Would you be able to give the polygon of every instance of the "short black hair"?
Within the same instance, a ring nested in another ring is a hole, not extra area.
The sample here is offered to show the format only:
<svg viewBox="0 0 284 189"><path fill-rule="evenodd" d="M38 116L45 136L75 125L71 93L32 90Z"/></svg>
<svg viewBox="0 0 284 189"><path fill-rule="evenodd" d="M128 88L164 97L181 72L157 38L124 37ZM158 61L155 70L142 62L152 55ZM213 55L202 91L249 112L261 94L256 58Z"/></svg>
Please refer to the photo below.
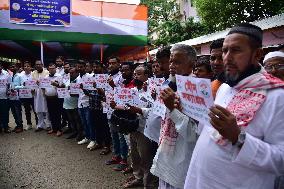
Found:
<svg viewBox="0 0 284 189"><path fill-rule="evenodd" d="M120 63L120 59L119 58L115 56L112 56L108 58L108 62L110 59L116 59L118 63Z"/></svg>
<svg viewBox="0 0 284 189"><path fill-rule="evenodd" d="M212 42L210 45L210 54L213 49L218 49L223 47L224 38L221 38L217 39L213 41Z"/></svg>
<svg viewBox="0 0 284 189"><path fill-rule="evenodd" d="M139 68L140 67L144 69L144 75L150 75L150 73L148 67L144 64L140 64L142 65L138 65L135 69Z"/></svg>
<svg viewBox="0 0 284 189"><path fill-rule="evenodd" d="M171 51L171 46L167 46L165 47L164 47L158 50L156 54L156 59L160 59L164 57L169 58L170 58L171 53L170 49Z"/></svg>
<svg viewBox="0 0 284 189"><path fill-rule="evenodd" d="M202 57L198 57L197 61L194 67L194 68L199 67L205 67L208 72L212 72L212 69L210 63L210 56L200 56Z"/></svg>
<svg viewBox="0 0 284 189"><path fill-rule="evenodd" d="M127 65L129 66L131 70L132 70L136 69L134 67L134 63L130 61L125 61L127 62L122 62L121 65L121 67Z"/></svg>
<svg viewBox="0 0 284 189"><path fill-rule="evenodd" d="M53 66L57 67L56 66L56 64L54 63L50 63L49 62L48 67Z"/></svg>
<svg viewBox="0 0 284 189"><path fill-rule="evenodd" d="M85 66L86 65L86 61L85 61L81 59L80 58L77 62L77 64L84 65Z"/></svg>
<svg viewBox="0 0 284 189"><path fill-rule="evenodd" d="M61 56L57 56L55 60L59 59L63 61L64 63L65 61L65 57Z"/></svg>
<svg viewBox="0 0 284 189"><path fill-rule="evenodd" d="M263 47L262 46L263 36L263 32L261 28L255 25L248 23L241 23L237 25L233 27L232 27L227 35L233 34L236 33L242 34L248 36L249 40L249 41L251 48L255 49Z"/></svg>

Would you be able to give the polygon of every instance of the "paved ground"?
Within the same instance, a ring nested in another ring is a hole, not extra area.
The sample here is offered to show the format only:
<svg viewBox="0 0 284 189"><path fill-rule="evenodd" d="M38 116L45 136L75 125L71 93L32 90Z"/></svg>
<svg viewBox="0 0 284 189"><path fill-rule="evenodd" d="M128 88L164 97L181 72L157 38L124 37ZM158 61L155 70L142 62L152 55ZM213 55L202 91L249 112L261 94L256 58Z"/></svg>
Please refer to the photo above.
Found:
<svg viewBox="0 0 284 189"><path fill-rule="evenodd" d="M74 140L68 140L64 138L66 136L59 137L46 135L46 132L35 133L33 130L17 134L0 134L0 189L21 188L28 188L61 189L74 188L78 189L121 188L120 186L126 177L121 173L112 171L112 166L105 166L104 163L112 155L104 156L99 155L99 151L90 151L86 149L86 145L82 146L76 144ZM13 127L14 123L9 125ZM10 119L11 123L14 119Z"/></svg>

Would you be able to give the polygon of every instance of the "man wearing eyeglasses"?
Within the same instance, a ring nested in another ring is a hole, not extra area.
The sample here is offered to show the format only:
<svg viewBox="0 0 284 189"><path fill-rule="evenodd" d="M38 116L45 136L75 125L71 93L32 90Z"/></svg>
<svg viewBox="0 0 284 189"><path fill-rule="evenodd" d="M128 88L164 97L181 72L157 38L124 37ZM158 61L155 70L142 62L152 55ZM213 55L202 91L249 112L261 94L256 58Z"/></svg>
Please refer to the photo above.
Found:
<svg viewBox="0 0 284 189"><path fill-rule="evenodd" d="M264 67L266 71L274 76L280 78L278 79L284 80L284 52L280 51L276 51L268 53L265 57L263 63L264 61ZM275 183L274 189L280 189L284 187L284 174L283 176L276 178Z"/></svg>
<svg viewBox="0 0 284 189"><path fill-rule="evenodd" d="M264 67L266 71L274 76L280 78L278 79L284 80L284 52L278 51L273 51L275 52L271 52L266 55L263 62L264 62Z"/></svg>

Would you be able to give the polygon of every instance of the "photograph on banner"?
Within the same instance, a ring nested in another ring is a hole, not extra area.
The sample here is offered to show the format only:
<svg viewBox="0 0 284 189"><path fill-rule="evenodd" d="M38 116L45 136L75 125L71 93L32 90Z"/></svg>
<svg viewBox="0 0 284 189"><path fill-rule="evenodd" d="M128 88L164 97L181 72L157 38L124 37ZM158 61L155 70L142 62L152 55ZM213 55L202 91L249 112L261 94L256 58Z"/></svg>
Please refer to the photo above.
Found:
<svg viewBox="0 0 284 189"><path fill-rule="evenodd" d="M159 116L163 119L165 119L166 111L167 110L166 106L165 106L163 101L160 96L161 91L162 91L167 88L169 87L166 85L164 86L160 86L156 87L156 99L153 104L153 111L155 115Z"/></svg>
<svg viewBox="0 0 284 189"><path fill-rule="evenodd" d="M30 89L34 89L38 88L37 81L35 80L29 80L25 81L25 87Z"/></svg>
<svg viewBox="0 0 284 189"><path fill-rule="evenodd" d="M95 80L95 78L93 77L85 77L83 78L82 79L83 89L92 90L94 90L93 84Z"/></svg>
<svg viewBox="0 0 284 189"><path fill-rule="evenodd" d="M19 97L22 98L32 98L33 97L32 94L31 89L19 89Z"/></svg>
<svg viewBox="0 0 284 189"><path fill-rule="evenodd" d="M51 79L48 77L44 78L40 78L39 81L39 87L42 88L48 88L52 87L51 84Z"/></svg>
<svg viewBox="0 0 284 189"><path fill-rule="evenodd" d="M80 94L81 93L80 84L81 83L70 83L70 94Z"/></svg>
<svg viewBox="0 0 284 189"><path fill-rule="evenodd" d="M210 106L213 106L214 102L211 90L211 82L209 79L197 78L189 76L184 76L176 75L177 85L177 91L180 98L183 113L184 113L190 117L204 124L209 125L210 125L209 119L210 121L210 119L208 115Z"/></svg>
<svg viewBox="0 0 284 189"><path fill-rule="evenodd" d="M96 87L99 88L108 89L109 86L108 81L109 75L107 74L95 74L94 79L94 80L96 83Z"/></svg>
<svg viewBox="0 0 284 189"><path fill-rule="evenodd" d="M154 77L148 79L148 90L147 90L150 94L153 90L154 92L157 86L158 87L162 86L163 82L164 84L165 79L163 78L152 78Z"/></svg>
<svg viewBox="0 0 284 189"><path fill-rule="evenodd" d="M138 90L135 88L130 88L132 89L126 88L115 87L114 90L114 101L115 101L117 105L121 105L124 106L125 104L129 104L133 106L138 106L139 104L139 97Z"/></svg>
<svg viewBox="0 0 284 189"><path fill-rule="evenodd" d="M58 98L66 98L70 97L70 93L68 89L69 88L57 88L57 92Z"/></svg>
<svg viewBox="0 0 284 189"><path fill-rule="evenodd" d="M110 106L111 101L114 101L114 95L113 91L107 91L105 92L106 100L106 101L103 105L103 112L106 113L107 113L107 118L110 119L111 117L112 112L114 111Z"/></svg>
<svg viewBox="0 0 284 189"><path fill-rule="evenodd" d="M68 27L71 23L71 12L72 14L71 5L71 0L50 0L46 1L38 0L10 0L10 23L23 24L48 25L55 26L63 26Z"/></svg>
<svg viewBox="0 0 284 189"><path fill-rule="evenodd" d="M0 79L0 88L4 89L7 88L7 83L8 83L7 79Z"/></svg>

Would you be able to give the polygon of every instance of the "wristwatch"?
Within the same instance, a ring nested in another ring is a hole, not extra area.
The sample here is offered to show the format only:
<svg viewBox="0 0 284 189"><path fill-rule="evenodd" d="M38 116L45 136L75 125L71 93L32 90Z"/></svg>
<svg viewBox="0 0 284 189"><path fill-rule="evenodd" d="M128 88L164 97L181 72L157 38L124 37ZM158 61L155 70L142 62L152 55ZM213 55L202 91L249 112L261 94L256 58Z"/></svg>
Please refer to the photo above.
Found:
<svg viewBox="0 0 284 189"><path fill-rule="evenodd" d="M240 148L241 148L245 141L246 137L246 132L242 130L241 130L240 134L238 136L238 140L235 145Z"/></svg>

